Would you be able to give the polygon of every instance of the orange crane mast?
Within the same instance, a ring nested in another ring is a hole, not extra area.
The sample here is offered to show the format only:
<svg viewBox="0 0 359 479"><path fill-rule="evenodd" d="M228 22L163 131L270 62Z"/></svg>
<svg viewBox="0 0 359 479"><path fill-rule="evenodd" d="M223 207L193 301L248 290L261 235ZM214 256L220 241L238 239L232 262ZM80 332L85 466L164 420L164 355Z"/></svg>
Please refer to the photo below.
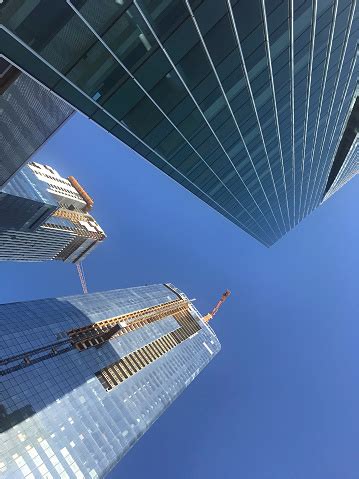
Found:
<svg viewBox="0 0 359 479"><path fill-rule="evenodd" d="M220 299L212 310L206 315L203 318L204 321L207 322L213 318L216 314L222 305L224 303L231 293L230 290L226 290L222 295Z"/></svg>
<svg viewBox="0 0 359 479"><path fill-rule="evenodd" d="M92 210L91 209L94 203L94 201L88 194L75 178L73 176L69 176L68 179L73 187L74 187L86 203L86 211Z"/></svg>

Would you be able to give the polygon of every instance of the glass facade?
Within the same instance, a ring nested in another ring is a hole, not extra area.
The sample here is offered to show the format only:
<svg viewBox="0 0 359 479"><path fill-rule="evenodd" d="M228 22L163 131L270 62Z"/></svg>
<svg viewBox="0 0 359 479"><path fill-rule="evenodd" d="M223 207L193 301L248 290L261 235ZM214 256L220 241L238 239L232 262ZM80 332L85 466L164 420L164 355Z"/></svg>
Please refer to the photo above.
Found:
<svg viewBox="0 0 359 479"><path fill-rule="evenodd" d="M91 478L102 477L108 472L208 363L220 349L218 339L183 293L173 286L162 284L76 296L0 305L0 324L2 332L2 357L0 361L0 438L1 442L0 473L3 478Z"/></svg>
<svg viewBox="0 0 359 479"><path fill-rule="evenodd" d="M53 196L49 193L44 185L29 168L23 168L8 181L4 187L0 188L0 231L3 229L8 229L24 231L33 231L47 219L57 208L57 202Z"/></svg>
<svg viewBox="0 0 359 479"><path fill-rule="evenodd" d="M339 144L337 148L334 160L332 164L325 190L325 194L324 199L328 199L335 192L345 184L354 176L359 172L358 156L359 130L359 83L358 87L347 115L347 120L345 123Z"/></svg>
<svg viewBox="0 0 359 479"><path fill-rule="evenodd" d="M82 188L81 190L89 205L71 184L70 180L62 178L52 167L35 163L29 163L16 173L0 191L0 261L32 261L60 260L73 263L83 261L106 236L102 229L88 211L93 206L93 201ZM76 179L77 186L81 188Z"/></svg>
<svg viewBox="0 0 359 479"><path fill-rule="evenodd" d="M41 226L37 230L28 232L9 229L0 229L0 261L15 261L34 262L52 260L56 259L58 255L68 247L76 240L76 236L72 231L48 229Z"/></svg>
<svg viewBox="0 0 359 479"><path fill-rule="evenodd" d="M1 72L1 46L0 48L0 107L1 117L0 128L1 148L0 171L0 188L6 184L40 146L67 120L74 110L69 106L27 75L23 74L7 63L9 69L3 68L3 76ZM2 12L0 4L0 17Z"/></svg>
<svg viewBox="0 0 359 479"><path fill-rule="evenodd" d="M48 0L32 1L8 0L3 9L4 26L0 32L0 43L7 57L37 78L49 88L131 147L236 224L267 246L271 245L320 204L341 131L357 81L358 5L352 0L277 0L129 0L117 1L75 0L52 2Z"/></svg>
<svg viewBox="0 0 359 479"><path fill-rule="evenodd" d="M330 187L326 193L323 202L329 198L356 175L359 174L359 134L357 134L355 139L340 169Z"/></svg>

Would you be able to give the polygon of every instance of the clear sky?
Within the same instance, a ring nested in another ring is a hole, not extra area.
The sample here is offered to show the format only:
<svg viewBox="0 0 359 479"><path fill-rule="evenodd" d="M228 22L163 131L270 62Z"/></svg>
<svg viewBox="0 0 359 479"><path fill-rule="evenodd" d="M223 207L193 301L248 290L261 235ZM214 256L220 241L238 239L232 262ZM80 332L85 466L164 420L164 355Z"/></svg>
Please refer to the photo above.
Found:
<svg viewBox="0 0 359 479"><path fill-rule="evenodd" d="M358 202L359 194L359 176L270 249L264 247L110 135L80 115L76 115L39 151L34 160L54 166L63 176L74 175L95 200L94 215L109 236L106 242L95 250L84 263L89 292L155 283L172 282L196 300L196 306L203 313L208 312L227 287L233 293L212 324L222 344L222 351L146 434L111 473L109 478L203 479L355 479L359 478L358 445L359 419L359 299L358 288L359 244ZM57 262L27 264L5 263L0 264L0 303L81 293L75 266Z"/></svg>

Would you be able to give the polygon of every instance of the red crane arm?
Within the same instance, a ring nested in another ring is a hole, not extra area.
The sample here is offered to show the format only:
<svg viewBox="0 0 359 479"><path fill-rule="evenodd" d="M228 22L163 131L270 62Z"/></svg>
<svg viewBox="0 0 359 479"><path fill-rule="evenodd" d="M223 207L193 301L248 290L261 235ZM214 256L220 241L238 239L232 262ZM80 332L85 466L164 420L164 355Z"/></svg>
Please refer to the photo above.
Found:
<svg viewBox="0 0 359 479"><path fill-rule="evenodd" d="M203 317L204 321L207 322L214 317L214 316L218 311L219 309L229 296L232 293L228 290L226 290L222 295L220 299L210 313Z"/></svg>

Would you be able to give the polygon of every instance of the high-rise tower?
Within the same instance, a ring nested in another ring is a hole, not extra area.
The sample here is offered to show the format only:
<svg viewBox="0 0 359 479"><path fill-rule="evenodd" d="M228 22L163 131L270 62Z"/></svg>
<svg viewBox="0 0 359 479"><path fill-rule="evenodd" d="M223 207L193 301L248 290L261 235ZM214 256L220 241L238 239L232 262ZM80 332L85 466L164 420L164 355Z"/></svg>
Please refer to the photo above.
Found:
<svg viewBox="0 0 359 479"><path fill-rule="evenodd" d="M30 167L24 167L19 171L8 181L6 185L0 188L0 229L26 231L34 231L57 209L58 205L57 199L51 194Z"/></svg>
<svg viewBox="0 0 359 479"><path fill-rule="evenodd" d="M6 0L2 11L3 26L0 30L0 44L6 57L129 146L265 245L273 244L322 202L328 178L341 138L341 133L356 87L358 68L357 44L359 24L357 0L161 0L104 0L99 9L97 0L43 0L24 4L21 0Z"/></svg>
<svg viewBox="0 0 359 479"><path fill-rule="evenodd" d="M215 334L185 295L171 284L155 285L69 297L0 305L0 327L3 334L0 367L1 386L0 391L0 476L7 479L20 477L87 478L103 477L120 459L220 350L220 344Z"/></svg>
<svg viewBox="0 0 359 479"><path fill-rule="evenodd" d="M326 192L324 197L324 201L328 199L343 186L355 176L359 174L359 134L357 134L355 139L350 148L348 153L337 174L335 178Z"/></svg>
<svg viewBox="0 0 359 479"><path fill-rule="evenodd" d="M328 199L352 178L359 173L359 88L358 86L357 94L354 98L350 109L347 116L347 120L343 128L340 142L338 146L334 160L330 171L325 189L324 201Z"/></svg>
<svg viewBox="0 0 359 479"><path fill-rule="evenodd" d="M41 261L54 259L75 263L84 259L105 237L103 230L89 213L94 202L74 177L62 178L52 167L31 162L14 175L7 184L0 191L0 260L15 261Z"/></svg>
<svg viewBox="0 0 359 479"><path fill-rule="evenodd" d="M0 189L6 184L26 162L71 115L75 111L71 107L46 88L19 70L1 56L0 50L0 134L1 149L0 154ZM1 17L1 8L0 4L0 19Z"/></svg>

